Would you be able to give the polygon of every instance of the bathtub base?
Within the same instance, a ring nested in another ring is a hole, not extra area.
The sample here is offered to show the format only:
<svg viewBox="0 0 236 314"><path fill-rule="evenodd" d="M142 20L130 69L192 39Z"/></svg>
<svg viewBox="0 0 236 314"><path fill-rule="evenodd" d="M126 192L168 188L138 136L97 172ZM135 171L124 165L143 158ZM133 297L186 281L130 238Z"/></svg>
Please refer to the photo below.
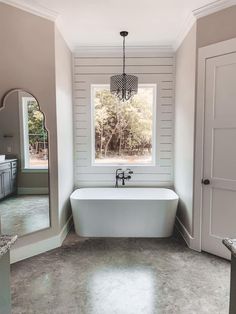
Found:
<svg viewBox="0 0 236 314"><path fill-rule="evenodd" d="M112 201L114 200L80 200L74 204L72 199L72 206L75 229L78 235L84 237L139 237L143 238L148 237L152 238L169 237L172 235L175 219L178 200L174 199L175 200L147 200L140 200L136 201L120 200Z"/></svg>

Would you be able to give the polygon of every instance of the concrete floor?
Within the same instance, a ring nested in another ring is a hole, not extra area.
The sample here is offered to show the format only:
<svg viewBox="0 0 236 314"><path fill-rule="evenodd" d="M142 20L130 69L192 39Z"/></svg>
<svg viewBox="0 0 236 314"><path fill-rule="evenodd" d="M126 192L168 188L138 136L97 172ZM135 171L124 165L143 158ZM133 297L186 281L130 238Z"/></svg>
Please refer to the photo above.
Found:
<svg viewBox="0 0 236 314"><path fill-rule="evenodd" d="M17 196L12 196L1 201L0 202L1 231L2 234L12 234L20 236L34 232L43 229L48 228L50 225L49 200L49 195L19 195Z"/></svg>
<svg viewBox="0 0 236 314"><path fill-rule="evenodd" d="M13 314L130 314L228 314L230 267L230 262L205 253L198 253L188 249L181 239L177 237L165 239L81 239L71 232L64 243L62 247L46 253L15 264L11 265Z"/></svg>

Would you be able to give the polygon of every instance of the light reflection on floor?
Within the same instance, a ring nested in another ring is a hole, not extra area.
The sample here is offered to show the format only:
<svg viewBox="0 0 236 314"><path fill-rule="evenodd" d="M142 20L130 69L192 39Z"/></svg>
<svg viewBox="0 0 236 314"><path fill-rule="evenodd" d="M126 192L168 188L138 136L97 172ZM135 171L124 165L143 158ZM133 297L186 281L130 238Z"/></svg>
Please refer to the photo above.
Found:
<svg viewBox="0 0 236 314"><path fill-rule="evenodd" d="M91 278L89 290L91 295L92 313L111 314L111 308L113 313L132 314L142 313L149 314L154 314L154 274L148 269L143 268L141 269L115 269L109 268L111 269L105 269L95 273Z"/></svg>
<svg viewBox="0 0 236 314"><path fill-rule="evenodd" d="M174 237L167 239L121 239L117 238L87 239L80 238L72 231L65 241L62 247L11 265L12 314L134 314L228 314L229 303L230 262L205 253L199 253L188 249L183 240L178 237Z"/></svg>

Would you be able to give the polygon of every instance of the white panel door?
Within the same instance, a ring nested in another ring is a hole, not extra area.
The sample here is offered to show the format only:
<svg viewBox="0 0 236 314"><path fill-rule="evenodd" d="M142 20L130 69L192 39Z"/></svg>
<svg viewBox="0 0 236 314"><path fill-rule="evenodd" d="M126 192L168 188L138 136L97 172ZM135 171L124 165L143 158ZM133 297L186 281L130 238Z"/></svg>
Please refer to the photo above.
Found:
<svg viewBox="0 0 236 314"><path fill-rule="evenodd" d="M222 239L226 237L236 238L236 52L208 59L206 63L205 107L204 161L203 197L202 232L202 250L229 259L230 257L229 251L222 245Z"/></svg>

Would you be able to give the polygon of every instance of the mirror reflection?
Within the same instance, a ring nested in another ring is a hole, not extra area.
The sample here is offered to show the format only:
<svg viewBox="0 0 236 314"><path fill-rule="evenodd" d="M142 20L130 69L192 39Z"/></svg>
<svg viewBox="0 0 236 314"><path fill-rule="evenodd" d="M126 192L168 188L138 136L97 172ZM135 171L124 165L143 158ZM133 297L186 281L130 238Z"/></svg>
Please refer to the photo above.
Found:
<svg viewBox="0 0 236 314"><path fill-rule="evenodd" d="M50 227L49 198L48 143L48 133L45 127L45 118L36 99L30 94L24 91L19 90L15 90L8 93L3 100L0 110L0 208L1 234L16 234L20 236Z"/></svg>

